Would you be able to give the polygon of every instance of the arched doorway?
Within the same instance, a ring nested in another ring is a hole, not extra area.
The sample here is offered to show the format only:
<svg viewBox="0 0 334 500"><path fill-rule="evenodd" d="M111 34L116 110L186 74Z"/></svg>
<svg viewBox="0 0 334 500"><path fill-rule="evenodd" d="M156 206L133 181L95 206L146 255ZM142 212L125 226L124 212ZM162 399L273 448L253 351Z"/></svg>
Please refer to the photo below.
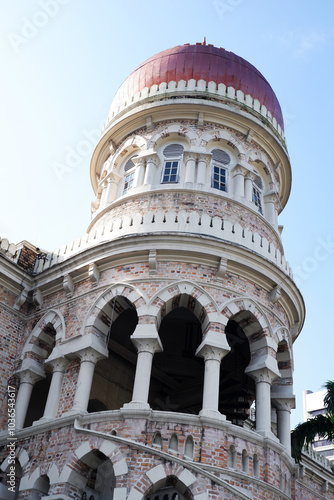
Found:
<svg viewBox="0 0 334 500"><path fill-rule="evenodd" d="M96 364L88 407L88 412L92 412L119 409L126 403L131 401L137 357L137 352L130 338L136 327L138 322L138 318L135 306L125 297L121 296L117 296L111 300L107 307L108 311L104 318L109 324L108 339L107 339L109 355L107 359L103 359Z"/></svg>
<svg viewBox="0 0 334 500"><path fill-rule="evenodd" d="M251 355L249 341L242 326L255 320L249 311L243 311L228 321L225 330L226 337L231 350L222 360L221 364L220 373L219 410L230 421L235 424L242 426L245 420L249 418L251 405L255 399L255 383L253 379L244 372L250 361Z"/></svg>
<svg viewBox="0 0 334 500"><path fill-rule="evenodd" d="M149 405L154 409L168 411L175 411L185 413L198 414L202 406L203 382L204 364L203 359L195 355L197 348L201 342L202 334L200 321L189 308L183 306L173 308L162 320L159 330L159 336L163 346L163 351L155 354L153 360L151 383L149 397Z"/></svg>

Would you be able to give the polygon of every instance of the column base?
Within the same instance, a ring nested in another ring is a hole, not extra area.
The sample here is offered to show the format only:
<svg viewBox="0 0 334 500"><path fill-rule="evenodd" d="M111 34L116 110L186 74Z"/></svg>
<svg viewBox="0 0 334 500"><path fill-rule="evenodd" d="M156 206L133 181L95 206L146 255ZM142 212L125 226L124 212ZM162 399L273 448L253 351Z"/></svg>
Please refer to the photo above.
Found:
<svg viewBox="0 0 334 500"><path fill-rule="evenodd" d="M152 411L150 406L148 403L138 402L133 401L129 403L125 403L121 409L120 408L121 414L125 417L143 417L145 418L149 416L151 412Z"/></svg>
<svg viewBox="0 0 334 500"><path fill-rule="evenodd" d="M206 409L202 409L199 413L199 417L209 418L212 419L222 421L226 421L226 416L220 413L219 411L215 410Z"/></svg>
<svg viewBox="0 0 334 500"><path fill-rule="evenodd" d="M88 411L78 408L73 408L68 411L62 414L61 416L64 417L77 415L84 416L84 415L88 415Z"/></svg>
<svg viewBox="0 0 334 500"><path fill-rule="evenodd" d="M265 438L267 438L277 443L280 443L279 439L278 439L272 431L262 431L260 430L255 432Z"/></svg>
<svg viewBox="0 0 334 500"><path fill-rule="evenodd" d="M50 422L56 419L54 418L56 417L42 417L38 420L33 422L32 425L32 426L36 426L41 424Z"/></svg>

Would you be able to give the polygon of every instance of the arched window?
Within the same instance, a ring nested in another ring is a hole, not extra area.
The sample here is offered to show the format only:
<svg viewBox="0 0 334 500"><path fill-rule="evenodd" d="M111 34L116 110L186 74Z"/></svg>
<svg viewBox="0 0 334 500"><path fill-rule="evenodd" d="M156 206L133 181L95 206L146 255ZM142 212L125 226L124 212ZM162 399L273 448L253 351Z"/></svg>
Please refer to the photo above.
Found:
<svg viewBox="0 0 334 500"><path fill-rule="evenodd" d="M162 438L160 432L156 432L156 433L153 439L153 444L155 447L162 448Z"/></svg>
<svg viewBox="0 0 334 500"><path fill-rule="evenodd" d="M257 454L254 454L253 457L253 476L258 478L260 477L260 473L259 458Z"/></svg>
<svg viewBox="0 0 334 500"><path fill-rule="evenodd" d="M211 184L213 188L222 191L227 191L227 177L228 167L230 163L231 159L227 152L219 149L213 149L212 152L212 182Z"/></svg>
<svg viewBox="0 0 334 500"><path fill-rule="evenodd" d="M186 458L193 459L194 451L194 442L192 436L189 436L186 438L184 455Z"/></svg>
<svg viewBox="0 0 334 500"><path fill-rule="evenodd" d="M125 173L124 182L123 195L127 193L133 186L135 173L135 164L132 160L137 156L134 156L127 160L127 161L124 167L124 175Z"/></svg>
<svg viewBox="0 0 334 500"><path fill-rule="evenodd" d="M184 148L181 144L170 144L164 148L163 153L164 159L164 163L162 175L162 183L177 183L179 180L179 176L180 162L183 154Z"/></svg>
<svg viewBox="0 0 334 500"><path fill-rule="evenodd" d="M169 451L172 451L177 452L178 450L178 438L176 434L174 433L173 433L170 439L169 444Z"/></svg>
<svg viewBox="0 0 334 500"><path fill-rule="evenodd" d="M236 450L234 445L231 445L228 451L228 467L235 469L236 469L237 463L237 457Z"/></svg>
<svg viewBox="0 0 334 500"><path fill-rule="evenodd" d="M247 451L244 449L242 453L242 471L248 474L249 470L249 459Z"/></svg>
<svg viewBox="0 0 334 500"><path fill-rule="evenodd" d="M253 201L258 210L261 214L263 214L262 203L262 194L263 184L261 179L258 175L253 183Z"/></svg>

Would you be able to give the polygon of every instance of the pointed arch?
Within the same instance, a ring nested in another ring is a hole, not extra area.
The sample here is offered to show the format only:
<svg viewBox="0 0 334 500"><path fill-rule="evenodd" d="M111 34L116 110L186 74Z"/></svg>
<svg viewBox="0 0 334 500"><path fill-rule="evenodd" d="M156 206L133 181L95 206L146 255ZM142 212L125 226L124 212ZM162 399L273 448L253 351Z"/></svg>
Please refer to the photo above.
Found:
<svg viewBox="0 0 334 500"><path fill-rule="evenodd" d="M99 336L103 336L107 337L110 326L120 313L129 307L130 302L136 310L137 310L146 304L148 301L147 297L137 288L130 284L125 284L120 282L113 285L105 291L97 298L85 317L81 330L81 335L84 335L88 333L93 333ZM113 300L117 300L117 304L113 307L109 306Z"/></svg>
<svg viewBox="0 0 334 500"><path fill-rule="evenodd" d="M148 142L147 147L148 149L152 148L156 149L167 137L169 141L170 140L177 139L178 141L185 140L189 146L197 143L198 137L194 130L179 122L174 122L169 124L163 125L151 138Z"/></svg>
<svg viewBox="0 0 334 500"><path fill-rule="evenodd" d="M62 314L57 309L52 309L45 313L35 326L28 337L21 352L21 360L27 357L28 353L32 353L45 359L48 353L50 354L48 347L52 345L54 342L63 340L65 337L65 322ZM38 347L41 342L44 347Z"/></svg>
<svg viewBox="0 0 334 500"><path fill-rule="evenodd" d="M70 467L65 465L59 477L59 482L64 483L70 486L77 488L82 492L86 489L93 492L94 488L98 491L106 489L106 493L117 492L117 478L129 473L125 458L116 443L103 439L85 440L78 448L73 451L73 459Z"/></svg>
<svg viewBox="0 0 334 500"><path fill-rule="evenodd" d="M233 149L236 149L239 155L245 155L246 151L245 147L233 133L228 130L222 129L214 129L208 131L201 136L201 145L205 145L207 150L209 146L216 147L225 147L226 145Z"/></svg>
<svg viewBox="0 0 334 500"><path fill-rule="evenodd" d="M169 285L158 291L151 299L145 312L143 309L139 315L139 323L154 322L158 330L162 320L169 312L178 307L184 307L192 312L200 321L203 334L211 328L222 331L223 327L220 319L219 308L216 302L210 294L193 282L184 280Z"/></svg>
<svg viewBox="0 0 334 500"><path fill-rule="evenodd" d="M182 499L193 500L199 499L204 500L208 499L207 493L203 489L196 477L190 470L175 463L160 464L148 470L137 482L132 488L127 500L138 500L140 493L143 500L154 500L157 495L165 490L170 494L178 493ZM150 486L146 487L149 480Z"/></svg>

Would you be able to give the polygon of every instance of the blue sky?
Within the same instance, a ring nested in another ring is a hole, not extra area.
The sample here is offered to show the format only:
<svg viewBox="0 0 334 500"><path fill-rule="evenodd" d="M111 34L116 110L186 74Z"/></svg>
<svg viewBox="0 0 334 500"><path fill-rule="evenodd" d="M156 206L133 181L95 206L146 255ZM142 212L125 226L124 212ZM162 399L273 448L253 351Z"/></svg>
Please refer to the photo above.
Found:
<svg viewBox="0 0 334 500"><path fill-rule="evenodd" d="M179 44L201 42L206 35L207 42L234 52L255 65L271 84L282 106L287 140L293 172L293 184L289 203L280 217L280 224L284 225L283 240L286 256L293 268L306 303L307 315L304 329L295 344L295 392L298 405L292 416L293 425L302 420L302 393L303 389L318 390L327 379L334 379L334 332L329 314L333 307L334 249L334 228L333 161L332 157L334 101L333 92L334 29L333 25L334 3L328 1L208 0L169 0L168 4L150 0L119 2L100 0L25 0L25 2L2 2L0 9L2 24L0 28L1 35L0 104L1 108L0 189L1 202L0 235L15 243L25 239L42 248L52 250L85 234L90 218L90 203L94 198L89 179L90 156L99 130L105 119L113 96L120 84L133 69L154 53ZM68 166L68 171L59 176L59 164Z"/></svg>

